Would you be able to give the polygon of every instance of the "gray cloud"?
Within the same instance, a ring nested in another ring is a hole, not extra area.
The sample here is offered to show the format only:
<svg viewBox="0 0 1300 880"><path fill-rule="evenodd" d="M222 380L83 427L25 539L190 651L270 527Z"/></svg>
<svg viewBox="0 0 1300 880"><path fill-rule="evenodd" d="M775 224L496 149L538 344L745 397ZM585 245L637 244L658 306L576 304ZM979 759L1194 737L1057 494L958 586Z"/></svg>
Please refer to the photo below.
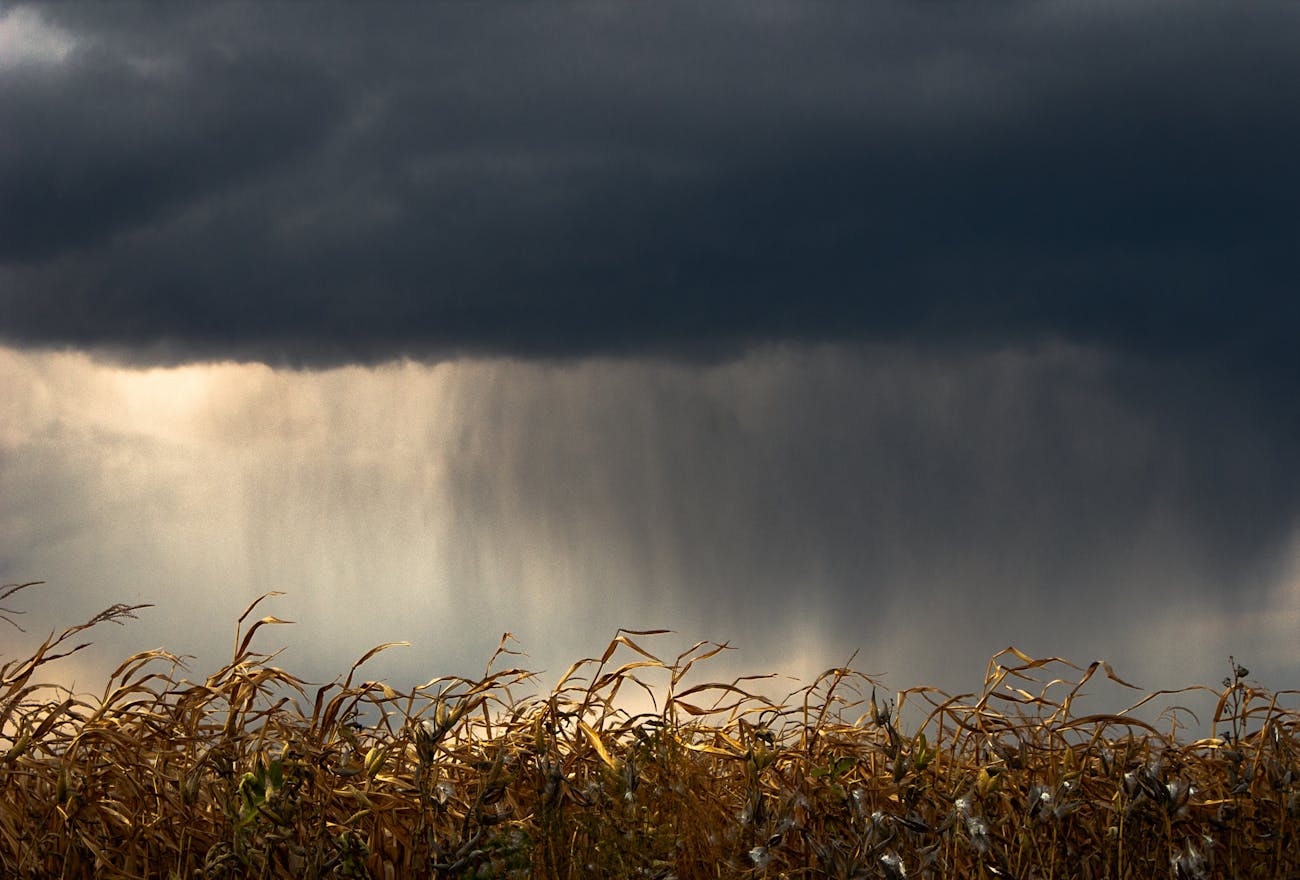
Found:
<svg viewBox="0 0 1300 880"><path fill-rule="evenodd" d="M1291 298L1300 123L1274 85L1300 74L1285 33L1295 26L1294 6L1267 3L1246 14L1211 7L1044 4L1021 10L875 3L870 8L772 5L606 9L600 7L318 11L307 26L300 9L227 6L125 20L91 6L40 9L82 42L62 66L19 68L4 76L0 116L19 136L0 161L0 190L10 204L0 271L0 331L12 344L90 346L142 361L234 358L309 365L478 353L550 357L652 353L714 360L771 340L1017 343L1053 337L1148 355L1188 354L1280 384L1295 379L1297 362L1283 329L1299 317Z"/></svg>
<svg viewBox="0 0 1300 880"><path fill-rule="evenodd" d="M303 149L319 142L337 99L322 78L267 57L224 58L201 52L150 72L102 50L87 49L64 69L15 70L1 81L0 107L10 135L0 176L0 198L7 207L0 222L0 260L21 265L43 264L71 251L110 246L116 237L142 228L173 223L215 193L301 157Z"/></svg>

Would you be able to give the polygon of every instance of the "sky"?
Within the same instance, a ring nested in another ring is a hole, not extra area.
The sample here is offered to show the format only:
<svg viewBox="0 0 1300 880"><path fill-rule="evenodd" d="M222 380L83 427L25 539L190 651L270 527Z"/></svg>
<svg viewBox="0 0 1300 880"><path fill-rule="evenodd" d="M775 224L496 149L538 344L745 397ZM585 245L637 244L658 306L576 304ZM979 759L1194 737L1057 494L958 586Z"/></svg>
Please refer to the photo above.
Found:
<svg viewBox="0 0 1300 880"><path fill-rule="evenodd" d="M1272 690L1300 687L1299 305L1300 119L1284 83L1300 80L1300 6L1290 2L911 3L248 4L6 4L0 15L0 582L48 582L11 600L28 634L5 630L11 650L117 602L154 604L126 626L96 629L96 649L66 661L81 687L131 652L163 646L208 672L228 656L237 615L262 592L284 591L266 611L298 622L267 637L289 670L327 681L378 642L410 640L366 668L400 686L480 670L506 630L547 685L575 659L600 653L618 628L668 628L665 653L705 638L734 645L711 669L805 680L847 659L892 686L977 687L989 657L1008 645L1085 664L1101 658L1144 690L1219 682L1231 653Z"/></svg>

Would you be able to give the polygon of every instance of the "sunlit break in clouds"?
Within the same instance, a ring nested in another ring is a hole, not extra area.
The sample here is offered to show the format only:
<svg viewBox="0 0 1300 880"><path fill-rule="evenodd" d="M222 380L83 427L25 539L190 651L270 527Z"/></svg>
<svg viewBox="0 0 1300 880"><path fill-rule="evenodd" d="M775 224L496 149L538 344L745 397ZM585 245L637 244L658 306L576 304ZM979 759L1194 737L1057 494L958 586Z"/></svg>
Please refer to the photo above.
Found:
<svg viewBox="0 0 1300 880"><path fill-rule="evenodd" d="M259 594L282 591L268 612L297 622L266 635L281 667L329 681L378 642L411 642L374 659L365 674L404 686L480 671L507 630L548 686L575 660L599 652L619 627L672 629L666 653L708 638L738 648L711 661L720 676L775 672L804 682L845 659L896 687L976 688L989 656L1011 644L1033 655L1105 661L1146 690L1217 683L1233 653L1270 689L1296 687L1300 593L1295 263L1300 122L1276 83L1299 79L1295 4L1263 3L1244 13L1194 1L1181 6L1053 3L1002 9L917 4L381 7L200 5L133 10L93 4L15 5L0 17L0 579L48 583L26 594L13 648L121 602L153 604L126 627L96 629L94 651L71 657L64 673L92 691L123 656L154 647L193 656L197 675L228 659L235 618Z"/></svg>

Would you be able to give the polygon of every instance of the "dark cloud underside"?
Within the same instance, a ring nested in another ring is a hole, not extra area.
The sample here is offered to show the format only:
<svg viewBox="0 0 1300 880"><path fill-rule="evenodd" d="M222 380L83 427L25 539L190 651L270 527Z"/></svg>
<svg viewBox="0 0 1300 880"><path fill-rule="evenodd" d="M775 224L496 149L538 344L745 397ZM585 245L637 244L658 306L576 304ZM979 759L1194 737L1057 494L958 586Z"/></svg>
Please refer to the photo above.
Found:
<svg viewBox="0 0 1300 880"><path fill-rule="evenodd" d="M230 358L310 365L475 353L554 357L643 353L716 359L768 340L842 340L999 345L1057 338L1241 372L1257 385L1289 386L1297 377L1293 327L1300 121L1279 82L1300 81L1296 7L1045 3L1027 7L956 7L944 4L490 7L383 8L218 6L125 18L94 6L39 8L82 42L61 66L21 65L0 77L0 122L14 135L0 152L0 235L0 335L16 344L92 346L143 360Z"/></svg>

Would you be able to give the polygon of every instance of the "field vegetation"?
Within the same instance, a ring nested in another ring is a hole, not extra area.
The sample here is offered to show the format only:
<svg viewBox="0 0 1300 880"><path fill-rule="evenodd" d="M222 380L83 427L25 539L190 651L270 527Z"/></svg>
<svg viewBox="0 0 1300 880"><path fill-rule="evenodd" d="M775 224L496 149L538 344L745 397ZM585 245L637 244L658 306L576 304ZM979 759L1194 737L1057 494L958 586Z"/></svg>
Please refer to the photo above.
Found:
<svg viewBox="0 0 1300 880"><path fill-rule="evenodd" d="M990 661L980 693L952 696L921 687L886 698L875 681L850 666L830 669L781 701L760 694L762 677L692 683L723 646L705 642L667 660L654 653L658 632L620 631L598 656L575 662L551 692L538 695L506 636L481 678L443 677L404 692L359 675L380 644L329 685L308 685L254 647L280 619L254 616L265 595L238 619L231 662L199 681L188 680L180 657L154 650L125 659L94 699L42 681L48 664L83 648L86 629L130 618L141 606L115 606L0 665L0 873L7 877L113 877L764 878L1300 878L1300 720L1233 660L1216 697L1210 738L1179 736L1178 711L1149 723L1135 713L1151 696L1115 714L1079 714L1074 707L1091 679L1120 678L1103 662L1083 668L1006 649ZM0 588L2 602L35 583Z"/></svg>

